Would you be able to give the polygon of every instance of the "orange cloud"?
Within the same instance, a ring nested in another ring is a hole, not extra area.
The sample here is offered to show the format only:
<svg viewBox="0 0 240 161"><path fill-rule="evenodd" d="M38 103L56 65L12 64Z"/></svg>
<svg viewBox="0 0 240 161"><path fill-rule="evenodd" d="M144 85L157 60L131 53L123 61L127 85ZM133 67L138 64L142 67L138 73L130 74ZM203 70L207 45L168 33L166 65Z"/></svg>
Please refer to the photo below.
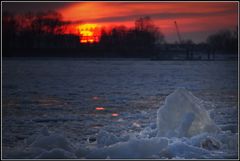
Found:
<svg viewBox="0 0 240 161"><path fill-rule="evenodd" d="M63 15L64 19L72 21L76 23L95 23L103 26L120 25L124 25L129 27L134 26L134 21L138 18L142 16L150 16L154 21L157 26L159 26L162 31L166 36L166 38L171 34L175 34L175 30L173 22L176 20L179 24L180 29L182 33L193 33L193 38L194 40L194 32L200 32L207 31L206 33L211 31L216 30L227 28L232 28L238 25L237 15L238 11L238 6L237 2L73 2L68 4L65 8L60 8L58 11ZM197 36L195 38L197 41Z"/></svg>

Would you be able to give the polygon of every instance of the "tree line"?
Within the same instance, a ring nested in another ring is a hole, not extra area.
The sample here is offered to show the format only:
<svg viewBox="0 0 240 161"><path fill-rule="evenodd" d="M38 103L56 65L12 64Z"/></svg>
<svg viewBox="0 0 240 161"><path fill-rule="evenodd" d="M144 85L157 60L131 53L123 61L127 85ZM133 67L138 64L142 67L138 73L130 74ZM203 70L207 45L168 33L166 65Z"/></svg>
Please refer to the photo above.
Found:
<svg viewBox="0 0 240 161"><path fill-rule="evenodd" d="M238 33L237 28L233 31L228 30L220 31L208 37L205 43L195 44L190 40L187 41L182 44L169 44L165 41L164 36L160 29L156 26L151 18L147 16L136 19L134 27L128 28L122 25L113 27L109 29L103 28L101 30L101 35L99 43L80 44L80 35L70 34L66 34L66 28L72 23L69 21L64 21L60 13L53 11L44 12L32 13L30 12L18 15L8 12L3 12L2 19L2 34L3 56L65 56L88 57L144 57L151 58L166 54L164 48L178 46L183 47L187 52L194 47L198 50L199 47L207 48L213 52L237 53L238 49L238 39L237 35Z"/></svg>
<svg viewBox="0 0 240 161"><path fill-rule="evenodd" d="M122 57L150 57L157 53L156 48L159 45L163 44L165 40L164 41L164 36L161 32L158 27L155 26L151 18L147 16L146 17L142 17L136 20L135 22L135 26L131 28L128 28L124 26L118 26L114 27L109 31L104 30L106 29L102 29L100 42L99 43L100 49L103 51L109 51L106 53L114 53L119 56Z"/></svg>
<svg viewBox="0 0 240 161"><path fill-rule="evenodd" d="M214 51L212 52L228 53L232 53L237 54L238 52L238 29L236 26L235 30L232 31L228 30L223 30L216 32L216 33L209 36L208 36L207 40L207 44L209 44L209 47Z"/></svg>
<svg viewBox="0 0 240 161"><path fill-rule="evenodd" d="M58 13L54 11L43 12L33 13L29 12L22 15L15 15L9 12L4 12L2 17L3 17L2 23L3 27L2 29L3 37L3 47L7 49L12 48L26 48L30 49L35 48L46 48L61 47L63 46L72 45L68 44L64 45L63 41L64 37L64 33L68 24L70 24L70 22L62 20L62 16ZM68 35L70 37L74 35Z"/></svg>
<svg viewBox="0 0 240 161"><path fill-rule="evenodd" d="M147 57L150 53L154 52L155 43L163 41L164 37L160 31L153 23L150 17L144 17L140 18L135 21L135 27L129 28L122 26L113 27L111 30L102 29L101 34L100 42L95 44L80 44L80 35L68 34L65 33L67 27L72 23L69 21L63 21L62 15L54 11L43 12L33 13L29 12L21 15L16 15L9 12L4 12L2 22L3 28L3 56L18 55L17 51L24 51L20 54L30 53L33 51L37 52L42 51L55 51L55 55L68 53L70 55L69 51L73 52L77 56L101 56L98 52L103 52L102 56L110 57L120 56L127 57ZM50 55L54 53L47 53Z"/></svg>

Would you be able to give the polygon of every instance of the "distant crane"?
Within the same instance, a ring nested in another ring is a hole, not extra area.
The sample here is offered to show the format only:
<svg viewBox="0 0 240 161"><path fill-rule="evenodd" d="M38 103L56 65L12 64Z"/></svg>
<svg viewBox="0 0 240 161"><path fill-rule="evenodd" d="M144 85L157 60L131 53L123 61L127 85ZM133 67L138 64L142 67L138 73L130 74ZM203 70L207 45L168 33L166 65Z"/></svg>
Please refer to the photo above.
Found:
<svg viewBox="0 0 240 161"><path fill-rule="evenodd" d="M174 21L174 23L176 28L177 36L178 34L179 43L182 44L182 40L178 26L176 21Z"/></svg>
<svg viewBox="0 0 240 161"><path fill-rule="evenodd" d="M192 59L193 59L193 52L191 46L191 44L186 44L186 42L184 42L180 34L180 32L176 21L174 21L174 22L176 29L177 35L179 40L179 44L184 48L185 51L186 49L186 58L187 60Z"/></svg>

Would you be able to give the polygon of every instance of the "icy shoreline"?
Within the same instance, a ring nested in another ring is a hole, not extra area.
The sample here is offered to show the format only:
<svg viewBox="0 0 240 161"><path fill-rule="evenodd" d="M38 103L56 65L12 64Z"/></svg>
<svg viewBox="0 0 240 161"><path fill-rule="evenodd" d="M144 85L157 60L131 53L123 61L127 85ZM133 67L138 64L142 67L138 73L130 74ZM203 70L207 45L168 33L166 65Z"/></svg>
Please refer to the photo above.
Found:
<svg viewBox="0 0 240 161"><path fill-rule="evenodd" d="M70 142L68 140L63 134L55 133L49 133L48 129L44 127L39 134L35 134L25 140L24 148L18 149L17 148L13 151L6 152L7 158L16 159L25 158L23 159L38 158L50 159L69 158L103 159L107 158L112 159L129 159L158 158L163 159L168 158L201 159L205 158L216 159L224 159L237 158L238 140L238 134L230 131L223 131L210 119L208 112L204 107L203 101L194 96L188 91L184 89L177 89L167 97L163 106L161 106L157 112L157 118L156 122L151 124L138 133L129 133L125 135L119 136L114 135L102 129L95 138L83 144L77 146Z"/></svg>

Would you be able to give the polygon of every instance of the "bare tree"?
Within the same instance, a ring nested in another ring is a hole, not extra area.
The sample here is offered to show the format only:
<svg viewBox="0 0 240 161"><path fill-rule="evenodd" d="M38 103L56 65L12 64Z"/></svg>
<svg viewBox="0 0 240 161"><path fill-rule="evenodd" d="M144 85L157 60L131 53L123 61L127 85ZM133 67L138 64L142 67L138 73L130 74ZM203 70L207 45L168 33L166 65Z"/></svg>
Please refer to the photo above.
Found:
<svg viewBox="0 0 240 161"><path fill-rule="evenodd" d="M237 53L237 46L238 42L237 37L237 32L235 31L225 30L221 30L216 33L209 36L208 35L207 42L212 50L217 51L232 52Z"/></svg>

